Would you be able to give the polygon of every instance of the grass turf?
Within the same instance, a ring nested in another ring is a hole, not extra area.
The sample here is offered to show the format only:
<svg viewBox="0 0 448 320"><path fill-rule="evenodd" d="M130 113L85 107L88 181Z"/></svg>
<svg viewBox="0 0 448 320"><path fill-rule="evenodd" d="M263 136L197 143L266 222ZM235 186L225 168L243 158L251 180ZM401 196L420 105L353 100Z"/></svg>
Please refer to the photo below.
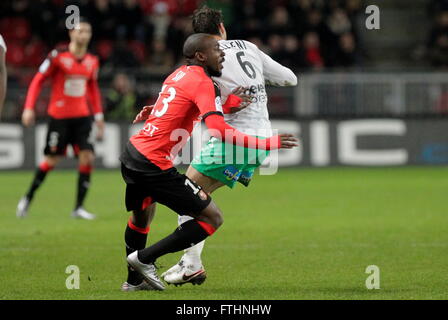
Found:
<svg viewBox="0 0 448 320"><path fill-rule="evenodd" d="M118 171L96 171L93 176L92 187L85 207L99 216L95 221L73 220L69 215L74 203L76 171L56 171L51 173L37 194L26 219L19 220L14 216L17 202L31 181L32 172L1 172L0 177L0 299L279 299L448 299L448 285L446 274L448 259L448 221L446 208L447 168L429 168L383 168L283 169L275 176L257 176L247 190L239 185L235 190L221 189L212 196L224 212L225 222L221 229L206 242L203 260L209 277L202 286L169 287L163 292L146 292L124 293L118 289L125 278L124 229L128 216L124 209L124 185ZM149 236L149 244L173 231L177 223L177 215L160 205ZM80 290L68 290L65 285L67 265L77 265L81 272ZM367 290L365 268L375 264L380 268L381 290ZM178 261L180 254L171 254L158 259L163 271Z"/></svg>

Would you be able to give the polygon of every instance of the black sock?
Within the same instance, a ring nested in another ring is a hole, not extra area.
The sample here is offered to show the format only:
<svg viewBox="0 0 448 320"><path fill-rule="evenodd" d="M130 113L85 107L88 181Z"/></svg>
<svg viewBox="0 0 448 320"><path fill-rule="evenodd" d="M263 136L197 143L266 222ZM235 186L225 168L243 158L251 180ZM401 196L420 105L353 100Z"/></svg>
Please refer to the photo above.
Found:
<svg viewBox="0 0 448 320"><path fill-rule="evenodd" d="M90 185L90 173L79 173L78 183L77 196L76 204L75 209L77 209L82 206L88 190Z"/></svg>
<svg viewBox="0 0 448 320"><path fill-rule="evenodd" d="M34 196L35 191L37 190L44 180L48 172L48 170L45 170L45 171L39 168L38 168L35 174L34 178L30 187L26 195L27 198L31 200Z"/></svg>
<svg viewBox="0 0 448 320"><path fill-rule="evenodd" d="M147 233L142 233L134 230L130 228L128 223L125 232L126 256L137 250L141 250L145 248L147 240ZM128 273L127 282L132 285L138 285L143 281L143 277L139 273L135 271L128 265Z"/></svg>
<svg viewBox="0 0 448 320"><path fill-rule="evenodd" d="M200 242L208 237L209 235L198 222L198 221L194 219L186 222L179 226L173 233L147 248L139 251L138 254L138 259L143 263L153 263L158 258L168 253L176 252L190 247Z"/></svg>

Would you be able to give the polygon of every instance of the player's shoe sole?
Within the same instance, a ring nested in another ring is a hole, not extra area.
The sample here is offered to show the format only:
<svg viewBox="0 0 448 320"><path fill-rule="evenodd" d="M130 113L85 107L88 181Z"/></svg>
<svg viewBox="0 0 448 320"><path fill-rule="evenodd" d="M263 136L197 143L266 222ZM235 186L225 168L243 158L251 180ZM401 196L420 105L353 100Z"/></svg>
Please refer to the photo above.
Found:
<svg viewBox="0 0 448 320"><path fill-rule="evenodd" d="M204 283L207 277L206 274L205 270L202 269L196 273L187 277L183 277L183 279L185 282L174 284L177 288L177 286L181 286L185 284L190 283L193 285L200 285Z"/></svg>
<svg viewBox="0 0 448 320"><path fill-rule="evenodd" d="M145 281L155 290L165 290L165 286L159 278L157 274L156 267L152 264L147 264L141 263L138 259L138 251L134 251L134 252L127 256L127 261L132 268L143 276Z"/></svg>

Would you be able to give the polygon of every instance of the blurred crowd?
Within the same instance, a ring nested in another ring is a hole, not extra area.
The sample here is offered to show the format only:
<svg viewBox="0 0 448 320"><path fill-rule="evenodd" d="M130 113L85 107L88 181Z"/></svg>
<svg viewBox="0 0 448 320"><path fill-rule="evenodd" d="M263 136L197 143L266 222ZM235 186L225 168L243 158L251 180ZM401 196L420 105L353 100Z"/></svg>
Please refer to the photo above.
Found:
<svg viewBox="0 0 448 320"><path fill-rule="evenodd" d="M359 43L356 19L362 16L362 0L143 0L1 0L0 5L0 31L9 46L6 56L11 86L26 87L38 67L53 48L64 46L69 42L65 21L69 14L65 12L68 5L77 5L82 16L87 18L92 24L93 35L89 50L100 57L102 75L109 74L107 85L103 82L103 96L109 120L129 119L135 113L135 109L156 100L157 93L138 85L139 81L134 80L135 72L126 72L128 68L154 74L165 75L182 62L182 46L185 38L192 33L191 16L195 9L204 4L222 10L229 39L246 39L255 43L273 58L297 72L303 70L318 71L327 68L344 68L362 65L363 55ZM46 106L45 95L40 104L43 115Z"/></svg>
<svg viewBox="0 0 448 320"><path fill-rule="evenodd" d="M67 42L67 31L65 27L66 7L73 4L79 6L81 15L90 20L93 28L92 51L100 56L103 68L144 68L156 73L166 73L181 60L181 47L186 36L192 32L190 18L193 11L204 3L213 8L218 8L223 11L229 38L247 39L254 42L275 59L295 70L355 66L361 63L355 19L362 10L361 0L214 0L207 1L195 0L19 0L1 0L0 5L0 29L8 44L9 50L7 58L8 65L22 67L35 67L40 64L48 51Z"/></svg>
<svg viewBox="0 0 448 320"><path fill-rule="evenodd" d="M428 37L427 48L428 57L432 66L437 67L448 67L448 0L431 0L429 7L429 13L433 21L433 25L431 29Z"/></svg>

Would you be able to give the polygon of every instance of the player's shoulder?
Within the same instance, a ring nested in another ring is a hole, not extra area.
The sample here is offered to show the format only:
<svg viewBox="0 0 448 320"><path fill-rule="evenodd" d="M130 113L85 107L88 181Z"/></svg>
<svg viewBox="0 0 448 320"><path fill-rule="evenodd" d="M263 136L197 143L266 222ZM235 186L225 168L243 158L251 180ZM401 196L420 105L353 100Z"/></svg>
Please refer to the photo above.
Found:
<svg viewBox="0 0 448 320"><path fill-rule="evenodd" d="M89 52L86 53L86 58L92 59L93 60L97 62L98 64L99 62L99 56L93 53Z"/></svg>
<svg viewBox="0 0 448 320"><path fill-rule="evenodd" d="M205 71L201 66L191 65L183 65L174 71L168 76L165 83L181 87L188 91L193 91L204 84L208 84L212 85L212 79L207 75Z"/></svg>
<svg viewBox="0 0 448 320"><path fill-rule="evenodd" d="M47 56L48 59L52 60L64 55L67 55L69 51L68 50L68 46L64 45L60 46L57 46L50 51Z"/></svg>
<svg viewBox="0 0 448 320"><path fill-rule="evenodd" d="M256 44L246 40L238 39L227 40L221 39L219 42L221 49L226 50L226 49L245 50L259 50Z"/></svg>

